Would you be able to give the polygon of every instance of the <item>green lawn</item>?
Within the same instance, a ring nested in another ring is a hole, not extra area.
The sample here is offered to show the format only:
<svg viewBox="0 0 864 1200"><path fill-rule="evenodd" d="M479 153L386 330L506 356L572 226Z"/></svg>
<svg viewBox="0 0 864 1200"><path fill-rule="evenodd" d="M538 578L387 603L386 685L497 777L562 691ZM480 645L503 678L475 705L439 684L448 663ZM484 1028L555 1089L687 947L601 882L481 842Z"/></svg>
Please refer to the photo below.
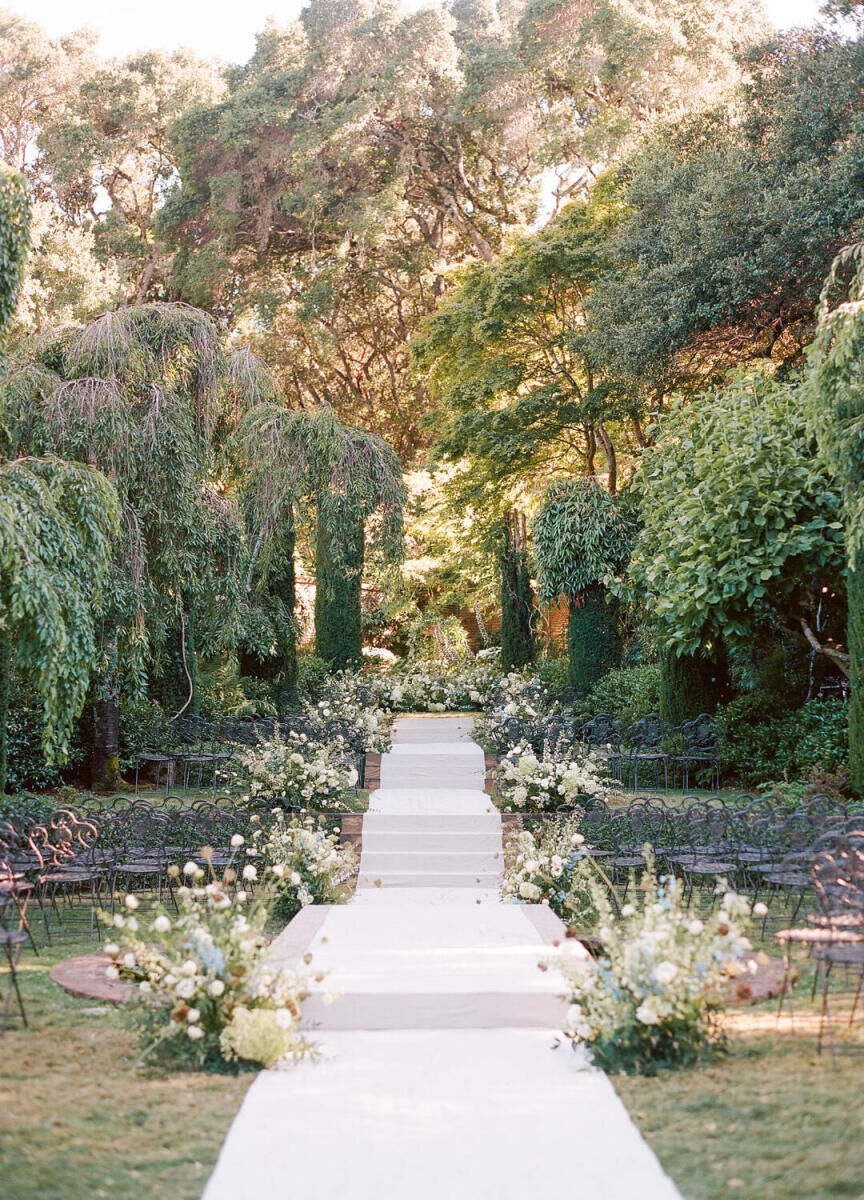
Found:
<svg viewBox="0 0 864 1200"><path fill-rule="evenodd" d="M27 1031L16 1024L0 1036L0 1194L4 1200L89 1200L93 1197L109 1197L113 1200L139 1200L143 1197L189 1200L199 1197L228 1127L255 1075L248 1073L239 1076L192 1074L161 1077L136 1069L136 1043L124 1027L121 1011L91 1001L72 998L50 980L48 972L56 961L97 948L86 932L90 913L82 906L64 932L37 956L25 950L19 975L31 1026Z"/></svg>

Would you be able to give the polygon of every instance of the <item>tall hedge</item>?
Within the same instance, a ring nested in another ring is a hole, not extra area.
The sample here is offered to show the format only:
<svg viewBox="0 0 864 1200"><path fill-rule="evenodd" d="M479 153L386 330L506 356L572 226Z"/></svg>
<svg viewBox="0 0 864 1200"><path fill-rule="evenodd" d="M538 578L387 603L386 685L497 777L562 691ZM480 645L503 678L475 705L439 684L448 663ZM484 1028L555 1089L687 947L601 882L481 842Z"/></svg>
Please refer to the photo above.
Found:
<svg viewBox="0 0 864 1200"><path fill-rule="evenodd" d="M729 701L731 693L727 659L721 649L713 658L705 654L678 655L673 648L663 648L660 655L660 717L672 725L678 725L703 713L713 713L719 705Z"/></svg>
<svg viewBox="0 0 864 1200"><path fill-rule="evenodd" d="M364 558L364 529L362 521L354 517L341 497L324 493L319 499L317 510L316 545L315 647L317 656L335 668L343 668L362 659L361 589Z"/></svg>
<svg viewBox="0 0 864 1200"><path fill-rule="evenodd" d="M850 658L849 737L850 755L850 773L853 787L858 795L864 797L864 562L860 558L858 568L849 572L849 594L848 638Z"/></svg>
<svg viewBox="0 0 864 1200"><path fill-rule="evenodd" d="M569 684L579 695L585 695L612 669L620 665L622 649L619 628L618 603L605 587L598 583L588 587L570 602L568 625Z"/></svg>
<svg viewBox="0 0 864 1200"><path fill-rule="evenodd" d="M525 517L514 510L508 514L500 558L502 623L501 628L501 660L504 671L522 668L534 661L534 647L531 623L533 604L530 574L528 564Z"/></svg>

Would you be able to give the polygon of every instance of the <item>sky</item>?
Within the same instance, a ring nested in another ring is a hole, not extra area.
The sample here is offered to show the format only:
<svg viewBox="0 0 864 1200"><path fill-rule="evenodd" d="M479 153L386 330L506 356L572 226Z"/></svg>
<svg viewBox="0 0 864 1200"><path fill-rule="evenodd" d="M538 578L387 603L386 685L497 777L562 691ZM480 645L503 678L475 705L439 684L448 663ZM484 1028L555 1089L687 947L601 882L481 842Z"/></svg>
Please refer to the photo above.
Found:
<svg viewBox="0 0 864 1200"><path fill-rule="evenodd" d="M43 25L51 36L59 36L83 27L94 29L100 36L99 51L107 57L122 56L141 49L160 48L170 50L184 45L203 58L216 58L233 63L246 61L254 50L254 36L271 16L281 23L295 17L301 6L301 0L149 0L143 6L121 0L3 0L3 6ZM764 0L766 9L778 27L809 23L817 14L820 0Z"/></svg>

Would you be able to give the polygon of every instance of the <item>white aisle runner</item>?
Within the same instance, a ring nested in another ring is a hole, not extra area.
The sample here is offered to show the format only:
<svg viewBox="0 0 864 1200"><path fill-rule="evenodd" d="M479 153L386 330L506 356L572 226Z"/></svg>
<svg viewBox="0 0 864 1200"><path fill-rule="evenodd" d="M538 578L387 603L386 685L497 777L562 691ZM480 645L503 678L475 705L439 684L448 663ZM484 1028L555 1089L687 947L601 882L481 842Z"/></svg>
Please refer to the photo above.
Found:
<svg viewBox="0 0 864 1200"><path fill-rule="evenodd" d="M300 913L273 944L274 959L288 961L311 950L314 969L327 971L325 983L304 1005L304 1024L321 1048L321 1058L282 1070L264 1071L253 1084L229 1133L205 1194L207 1200L521 1200L527 1195L561 1195L573 1200L672 1200L679 1195L634 1127L606 1077L565 1044L554 1050L552 1031L561 1024L565 1009L559 972L538 970L539 960L582 949L562 940L563 927L546 907L503 904L498 896L503 860L501 819L484 790L484 753L470 740L471 718L402 718L395 727L393 749L382 759L381 788L373 794L363 825L363 845L357 894L347 906L315 906Z"/></svg>

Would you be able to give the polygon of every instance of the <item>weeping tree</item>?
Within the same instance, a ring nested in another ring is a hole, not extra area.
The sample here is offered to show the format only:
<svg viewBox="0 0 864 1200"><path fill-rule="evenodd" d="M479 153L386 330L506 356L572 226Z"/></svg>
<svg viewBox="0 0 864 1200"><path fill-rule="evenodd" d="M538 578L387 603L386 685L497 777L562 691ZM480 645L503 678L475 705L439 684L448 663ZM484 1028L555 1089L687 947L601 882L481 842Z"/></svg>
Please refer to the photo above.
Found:
<svg viewBox="0 0 864 1200"><path fill-rule="evenodd" d="M116 493L105 476L87 466L54 458L12 455L4 417L0 455L0 795L6 790L9 692L12 669L25 673L42 699L44 712L43 749L47 759L62 761L66 755L72 723L81 711L96 655L96 609L111 555L111 540L120 519ZM23 181L14 172L0 171L0 329L4 329L13 311L27 247L28 201Z"/></svg>
<svg viewBox="0 0 864 1200"><path fill-rule="evenodd" d="M808 414L823 458L841 493L847 567L848 619L848 674L851 686L849 706L850 769L853 784L859 794L864 794L864 242L845 250L834 263L821 298L816 335L808 354L808 367L803 388Z"/></svg>
<svg viewBox="0 0 864 1200"><path fill-rule="evenodd" d="M106 314L82 328L62 330L38 340L9 370L3 388L12 451L61 455L103 470L115 485L121 509L121 528L105 583L98 636L99 662L93 700L92 782L95 787L113 788L118 774L120 692L143 695L153 668L173 634L188 692L183 708L193 701L195 688L195 610L207 603L229 617L235 610L231 576L214 578L214 542L224 530L210 486L214 439L225 408L227 366L215 324L208 315L184 305L153 303Z"/></svg>
<svg viewBox="0 0 864 1200"><path fill-rule="evenodd" d="M274 528L279 520L312 525L316 570L315 631L316 654L334 666L341 667L360 659L362 647L361 586L367 555L386 564L398 561L402 550L402 515L406 494L401 465L393 449L378 436L342 425L329 405L310 411L289 410L276 398L255 406L242 423L240 437L251 465L250 484L261 529Z"/></svg>
<svg viewBox="0 0 864 1200"><path fill-rule="evenodd" d="M605 578L625 565L629 557L632 538L630 525L620 502L591 477L554 481L546 490L532 528L534 556L538 568L540 600L551 604L564 597L569 605L568 640L570 686L585 695L607 671L621 662L621 645L617 602L606 587Z"/></svg>
<svg viewBox="0 0 864 1200"><path fill-rule="evenodd" d="M502 549L500 557L502 618L501 623L501 660L504 671L521 668L534 661L534 648L531 622L533 603L528 563L526 519L524 515L513 510L506 515Z"/></svg>

